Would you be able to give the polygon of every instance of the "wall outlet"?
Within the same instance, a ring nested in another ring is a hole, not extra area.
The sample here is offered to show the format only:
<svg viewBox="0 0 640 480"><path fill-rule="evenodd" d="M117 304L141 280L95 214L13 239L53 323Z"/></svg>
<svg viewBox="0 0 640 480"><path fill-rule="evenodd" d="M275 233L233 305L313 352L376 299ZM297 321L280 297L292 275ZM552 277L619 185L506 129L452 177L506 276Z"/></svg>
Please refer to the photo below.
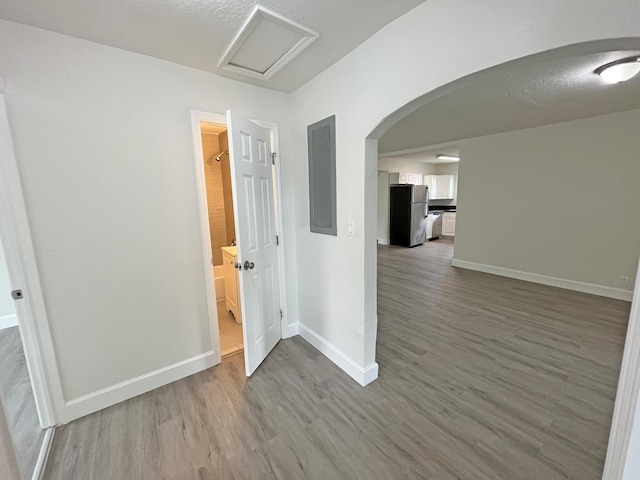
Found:
<svg viewBox="0 0 640 480"><path fill-rule="evenodd" d="M620 279L620 284L623 286L627 286L629 282L629 277L627 276L621 276Z"/></svg>

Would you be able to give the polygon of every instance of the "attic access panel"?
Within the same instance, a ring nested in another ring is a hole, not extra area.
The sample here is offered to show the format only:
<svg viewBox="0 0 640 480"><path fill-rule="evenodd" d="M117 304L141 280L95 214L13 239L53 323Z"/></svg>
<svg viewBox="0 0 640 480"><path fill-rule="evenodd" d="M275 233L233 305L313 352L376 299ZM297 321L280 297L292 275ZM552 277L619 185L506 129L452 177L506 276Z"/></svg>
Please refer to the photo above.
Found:
<svg viewBox="0 0 640 480"><path fill-rule="evenodd" d="M296 23L289 19L258 5L254 9L252 13L235 38L219 62L217 67L230 71L255 78L265 80L270 78L299 54L315 40L319 38L319 34Z"/></svg>

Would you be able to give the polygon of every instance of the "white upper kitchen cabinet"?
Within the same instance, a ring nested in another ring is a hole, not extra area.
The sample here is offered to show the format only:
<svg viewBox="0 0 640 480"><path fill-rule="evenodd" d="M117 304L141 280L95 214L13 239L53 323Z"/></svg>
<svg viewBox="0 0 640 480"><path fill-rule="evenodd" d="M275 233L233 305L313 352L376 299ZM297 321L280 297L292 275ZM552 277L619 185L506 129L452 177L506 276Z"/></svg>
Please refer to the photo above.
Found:
<svg viewBox="0 0 640 480"><path fill-rule="evenodd" d="M424 175L424 184L429 186L429 197L431 200L448 199L453 199L455 195L455 175Z"/></svg>
<svg viewBox="0 0 640 480"><path fill-rule="evenodd" d="M389 172L389 184L407 184L422 185L422 174L418 173Z"/></svg>
<svg viewBox="0 0 640 480"><path fill-rule="evenodd" d="M424 185L428 186L429 200L431 200L435 199L435 193L437 189L437 182L436 175L425 175L424 178Z"/></svg>

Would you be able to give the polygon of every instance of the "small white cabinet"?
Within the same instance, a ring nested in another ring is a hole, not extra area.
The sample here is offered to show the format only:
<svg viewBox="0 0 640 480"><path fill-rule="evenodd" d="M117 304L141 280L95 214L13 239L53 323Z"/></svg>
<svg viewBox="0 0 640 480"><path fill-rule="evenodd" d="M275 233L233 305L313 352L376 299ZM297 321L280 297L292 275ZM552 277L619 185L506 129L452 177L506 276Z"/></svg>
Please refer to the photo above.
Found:
<svg viewBox="0 0 640 480"><path fill-rule="evenodd" d="M456 212L444 212L443 215L442 231L442 235L447 236L455 236Z"/></svg>
<svg viewBox="0 0 640 480"><path fill-rule="evenodd" d="M229 247L222 247L224 281L225 285L225 306L226 310L232 313L237 323L242 323L239 294L238 270L234 267L237 261L237 246L231 246Z"/></svg>
<svg viewBox="0 0 640 480"><path fill-rule="evenodd" d="M455 196L455 175L424 175L424 184L429 187L429 197L431 200L446 199L453 199Z"/></svg>
<svg viewBox="0 0 640 480"><path fill-rule="evenodd" d="M389 172L389 184L407 184L422 185L422 174L418 173Z"/></svg>

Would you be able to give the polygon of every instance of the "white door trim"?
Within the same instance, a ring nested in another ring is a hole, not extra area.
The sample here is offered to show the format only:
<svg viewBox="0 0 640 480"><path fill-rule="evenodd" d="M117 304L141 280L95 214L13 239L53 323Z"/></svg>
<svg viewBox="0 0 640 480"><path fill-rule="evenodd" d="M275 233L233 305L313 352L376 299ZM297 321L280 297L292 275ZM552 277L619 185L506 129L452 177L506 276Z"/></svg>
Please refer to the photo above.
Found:
<svg viewBox="0 0 640 480"><path fill-rule="evenodd" d="M13 288L23 290L24 299L16 302L17 317L24 348L25 357L33 389L35 401L41 426L47 428L59 424L65 410L61 383L42 292L22 187L4 95L4 83L0 78L0 234L5 252L10 281Z"/></svg>
<svg viewBox="0 0 640 480"><path fill-rule="evenodd" d="M204 162L200 129L200 122L227 124L226 115L195 110L191 110L191 116L198 201L203 254L203 260L205 268L205 282L210 326L215 363L220 363L221 359L217 304L211 258L211 245L204 166ZM281 321L282 338L287 338L297 334L287 331L287 307L284 249L285 241L283 237L284 225L282 213L282 198L281 189L280 162L276 161L274 189L276 193L276 199L275 203L279 241L278 256L280 292L280 303L283 314ZM279 144L278 125L271 122L265 122L251 119L257 124L271 130L271 138L272 146L278 154L278 161L280 151Z"/></svg>
<svg viewBox="0 0 640 480"><path fill-rule="evenodd" d="M621 480L630 476L623 476L626 463L629 455L638 455L638 452L629 452L634 415L638 414L640 386L640 263L639 261L637 281L634 291L624 350L613 415L607 451L602 480Z"/></svg>
<svg viewBox="0 0 640 480"><path fill-rule="evenodd" d="M200 123L205 122L221 124L226 124L226 115L191 110L191 115L195 165L196 183L198 199L198 208L200 219L200 229L201 233L205 283L208 312L214 364L219 364L221 360L221 352L219 330L219 323L217 313L217 302L213 269L211 240L210 233L203 150Z"/></svg>

